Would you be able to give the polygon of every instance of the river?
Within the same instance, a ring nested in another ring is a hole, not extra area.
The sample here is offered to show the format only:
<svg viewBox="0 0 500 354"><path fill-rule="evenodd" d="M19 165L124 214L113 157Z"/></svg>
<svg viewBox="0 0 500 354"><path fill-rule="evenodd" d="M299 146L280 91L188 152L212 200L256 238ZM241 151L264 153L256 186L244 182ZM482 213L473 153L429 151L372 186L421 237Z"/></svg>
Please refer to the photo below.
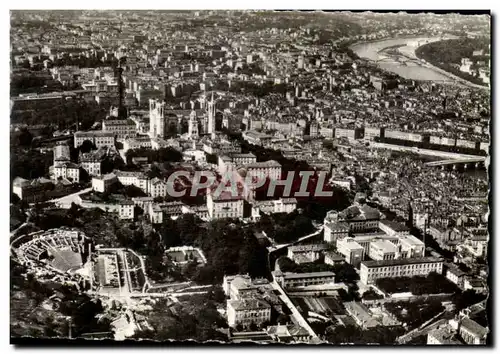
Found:
<svg viewBox="0 0 500 354"><path fill-rule="evenodd" d="M433 67L417 58L414 52L418 47L431 42L456 38L456 37L420 37L416 38L397 38L378 41L357 43L349 46L359 57L375 61L383 69L394 73L404 78L413 80L434 81L450 81L450 77L458 78L437 68ZM387 48L398 47L399 54L395 54Z"/></svg>

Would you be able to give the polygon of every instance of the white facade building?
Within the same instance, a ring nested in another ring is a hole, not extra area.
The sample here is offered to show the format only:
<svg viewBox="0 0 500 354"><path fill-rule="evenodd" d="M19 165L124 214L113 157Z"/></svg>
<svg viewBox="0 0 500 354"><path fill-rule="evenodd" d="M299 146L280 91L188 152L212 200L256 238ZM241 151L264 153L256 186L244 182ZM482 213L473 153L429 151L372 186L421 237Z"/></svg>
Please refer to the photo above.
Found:
<svg viewBox="0 0 500 354"><path fill-rule="evenodd" d="M360 245L351 237L347 237L342 239L337 239L336 245L338 253L342 254L345 258L346 262L355 266L356 266L363 260L364 256L364 248Z"/></svg>
<svg viewBox="0 0 500 354"><path fill-rule="evenodd" d="M56 179L61 178L69 179L67 180L78 183L80 179L80 166L71 162L59 162L54 165L53 171L55 180Z"/></svg>
<svg viewBox="0 0 500 354"><path fill-rule="evenodd" d="M83 144L84 140L89 140L98 148L106 146L107 147L113 147L115 143L115 137L114 133L104 131L92 131L84 132L78 131L80 132L75 132L74 137L74 147L76 148Z"/></svg>
<svg viewBox="0 0 500 354"><path fill-rule="evenodd" d="M125 220L135 219L134 218L134 203L131 201L124 201L119 204L119 215L120 219Z"/></svg>
<svg viewBox="0 0 500 354"><path fill-rule="evenodd" d="M419 275L423 276L427 276L429 273L434 272L441 274L443 269L443 259L432 257L423 257L425 258L407 259L384 260L380 261L365 261L361 262L360 273L360 279L363 284L372 284L376 279L381 278L410 277Z"/></svg>

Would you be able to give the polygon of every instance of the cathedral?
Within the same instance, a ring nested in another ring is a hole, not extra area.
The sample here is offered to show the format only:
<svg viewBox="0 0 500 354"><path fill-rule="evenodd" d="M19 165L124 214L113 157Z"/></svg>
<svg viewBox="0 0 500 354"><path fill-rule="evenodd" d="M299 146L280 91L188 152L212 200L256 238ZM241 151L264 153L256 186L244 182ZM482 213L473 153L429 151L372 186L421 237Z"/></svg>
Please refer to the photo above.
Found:
<svg viewBox="0 0 500 354"><path fill-rule="evenodd" d="M206 115L198 119L194 110L191 113L189 117L188 136L193 139L197 139L200 135L199 125L201 126L204 134L210 135L210 139L215 139L215 103L212 92L211 100L207 104Z"/></svg>
<svg viewBox="0 0 500 354"><path fill-rule="evenodd" d="M152 138L165 138L166 136L180 134L182 130L182 123L188 121L188 137L192 139L197 139L202 135L209 135L211 139L215 139L216 123L215 113L216 113L214 97L212 92L211 100L207 102L203 98L201 107L207 107L200 117L196 114L201 111L192 110L188 116L185 110L183 115L173 114L180 111L174 111L168 112L165 101L153 99L149 100L150 106L149 115L150 121L149 136Z"/></svg>
<svg viewBox="0 0 500 354"><path fill-rule="evenodd" d="M173 135L178 134L181 130L181 123L182 119L180 119L175 115L170 114L166 114L166 104L164 101L160 101L156 99L149 99L150 106L149 113L150 123L149 137L153 138L164 138L168 135Z"/></svg>

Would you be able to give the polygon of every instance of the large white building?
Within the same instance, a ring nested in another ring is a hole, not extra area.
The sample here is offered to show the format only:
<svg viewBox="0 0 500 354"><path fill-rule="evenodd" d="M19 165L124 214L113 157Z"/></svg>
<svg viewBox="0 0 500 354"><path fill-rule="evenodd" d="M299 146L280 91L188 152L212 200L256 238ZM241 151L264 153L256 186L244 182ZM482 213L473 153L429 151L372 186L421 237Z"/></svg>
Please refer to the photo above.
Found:
<svg viewBox="0 0 500 354"><path fill-rule="evenodd" d="M125 220L135 219L134 218L134 206L135 206L134 202L130 201L121 201L119 205L119 215L120 219Z"/></svg>
<svg viewBox="0 0 500 354"><path fill-rule="evenodd" d="M81 166L90 176L97 176L101 175L102 159L98 154L92 153L83 153L79 158Z"/></svg>
<svg viewBox="0 0 500 354"><path fill-rule="evenodd" d="M113 133L116 138L122 140L131 137L135 136L137 132L136 129L136 124L132 120L124 119L102 120L102 132L108 132Z"/></svg>
<svg viewBox="0 0 500 354"><path fill-rule="evenodd" d="M320 272L304 273L300 273L282 272L278 269L273 271L273 275L276 282L284 288L288 288L305 287L313 285L318 285L330 283L335 283L335 273L328 271Z"/></svg>
<svg viewBox="0 0 500 354"><path fill-rule="evenodd" d="M123 151L126 152L131 149L135 149L144 148L151 149L152 147L152 139L149 137L134 137L132 138L128 137L130 138L124 140L123 143Z"/></svg>
<svg viewBox="0 0 500 354"><path fill-rule="evenodd" d="M240 300L231 300L227 301L227 314L228 324L231 328L240 325L247 328L253 324L259 326L266 322L269 322L271 318L271 306L266 301L259 299L244 298Z"/></svg>
<svg viewBox="0 0 500 354"><path fill-rule="evenodd" d="M357 266L363 260L364 256L364 248L360 245L351 237L347 237L342 239L337 239L336 245L337 249L337 252L341 254L345 257L345 261L350 264Z"/></svg>
<svg viewBox="0 0 500 354"><path fill-rule="evenodd" d="M92 187L94 191L102 193L106 192L109 188L112 185L117 182L116 174L110 173L109 174L98 176L93 177L92 180Z"/></svg>
<svg viewBox="0 0 500 354"><path fill-rule="evenodd" d="M425 256L425 244L419 239L412 235L404 235L399 237L399 241L401 258L420 258Z"/></svg>
<svg viewBox="0 0 500 354"><path fill-rule="evenodd" d="M296 198L281 198L274 200L256 201L252 201L252 218L259 218L261 215L261 213L271 214L276 213L290 213L297 209L297 202Z"/></svg>
<svg viewBox="0 0 500 354"><path fill-rule="evenodd" d="M148 187L149 191L149 195L154 198L155 197L166 197L168 192L167 188L167 184L165 181L155 177L149 181Z"/></svg>
<svg viewBox="0 0 500 354"><path fill-rule="evenodd" d="M243 218L243 210L244 204L242 196L233 196L230 192L226 191L221 193L217 196L207 190L207 205L208 211L210 218L214 219L227 218Z"/></svg>
<svg viewBox="0 0 500 354"><path fill-rule="evenodd" d="M378 210L371 207L366 204L355 204L339 212L329 212L325 221L332 222L343 222L349 226L349 231L357 233L373 230L377 230L379 226L379 222L381 218L381 214Z"/></svg>
<svg viewBox="0 0 500 354"><path fill-rule="evenodd" d="M83 132L79 131L74 133L74 147L76 148L83 144L84 141L87 140L91 141L97 148L104 147L113 147L115 143L115 134L111 132L103 131L93 131Z"/></svg>
<svg viewBox="0 0 500 354"><path fill-rule="evenodd" d="M245 165L244 167L246 170L246 176L256 177L262 179L268 178L272 180L280 180L281 176L281 164L274 160L271 160L263 162L256 162Z"/></svg>
<svg viewBox="0 0 500 354"><path fill-rule="evenodd" d="M292 246L288 247L288 252L287 256L293 261L298 264L302 263L306 263L313 262L319 259L327 249L329 247L325 244L311 244L309 245L300 245Z"/></svg>
<svg viewBox="0 0 500 354"><path fill-rule="evenodd" d="M385 219L379 221L379 225L378 226L380 230L391 236L398 235L409 235L409 228L407 227L403 224L389 220Z"/></svg>
<svg viewBox="0 0 500 354"><path fill-rule="evenodd" d="M374 260L386 260L395 259L398 251L398 247L391 242L387 240L378 240L370 243L369 253L369 257Z"/></svg>
<svg viewBox="0 0 500 354"><path fill-rule="evenodd" d="M138 171L128 171L114 170L113 172L116 176L118 180L122 185L126 186L133 185L141 189L143 192L148 193L149 191L149 185L148 181L149 181L148 177L142 172Z"/></svg>
<svg viewBox="0 0 500 354"><path fill-rule="evenodd" d="M80 180L80 166L74 163L67 161L63 162L57 162L54 166L53 171L55 179L61 178L68 179L69 181L78 183Z"/></svg>
<svg viewBox="0 0 500 354"><path fill-rule="evenodd" d="M324 225L324 240L327 242L331 243L343 238L348 237L349 233L349 227L346 223L340 222L326 222Z"/></svg>
<svg viewBox="0 0 500 354"><path fill-rule="evenodd" d="M419 275L422 276L427 276L429 273L434 272L441 274L443 269L443 260L435 257L425 257L421 258L415 258L399 259L376 261L365 261L361 262L360 273L360 279L363 284L372 284L377 279L382 278L411 277Z"/></svg>

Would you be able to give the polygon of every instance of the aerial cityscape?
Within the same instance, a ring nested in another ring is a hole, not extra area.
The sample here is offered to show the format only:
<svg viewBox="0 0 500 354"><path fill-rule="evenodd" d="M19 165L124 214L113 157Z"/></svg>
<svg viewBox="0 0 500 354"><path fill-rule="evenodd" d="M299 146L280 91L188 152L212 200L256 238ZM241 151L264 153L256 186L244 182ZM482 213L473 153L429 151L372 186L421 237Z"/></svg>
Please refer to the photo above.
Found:
<svg viewBox="0 0 500 354"><path fill-rule="evenodd" d="M245 344L250 343L413 346L418 345L491 345L489 246L490 95L491 19L489 12L470 13L228 10L171 11L162 10L12 10L10 14L10 339L13 345L25 340L192 341L199 343Z"/></svg>

